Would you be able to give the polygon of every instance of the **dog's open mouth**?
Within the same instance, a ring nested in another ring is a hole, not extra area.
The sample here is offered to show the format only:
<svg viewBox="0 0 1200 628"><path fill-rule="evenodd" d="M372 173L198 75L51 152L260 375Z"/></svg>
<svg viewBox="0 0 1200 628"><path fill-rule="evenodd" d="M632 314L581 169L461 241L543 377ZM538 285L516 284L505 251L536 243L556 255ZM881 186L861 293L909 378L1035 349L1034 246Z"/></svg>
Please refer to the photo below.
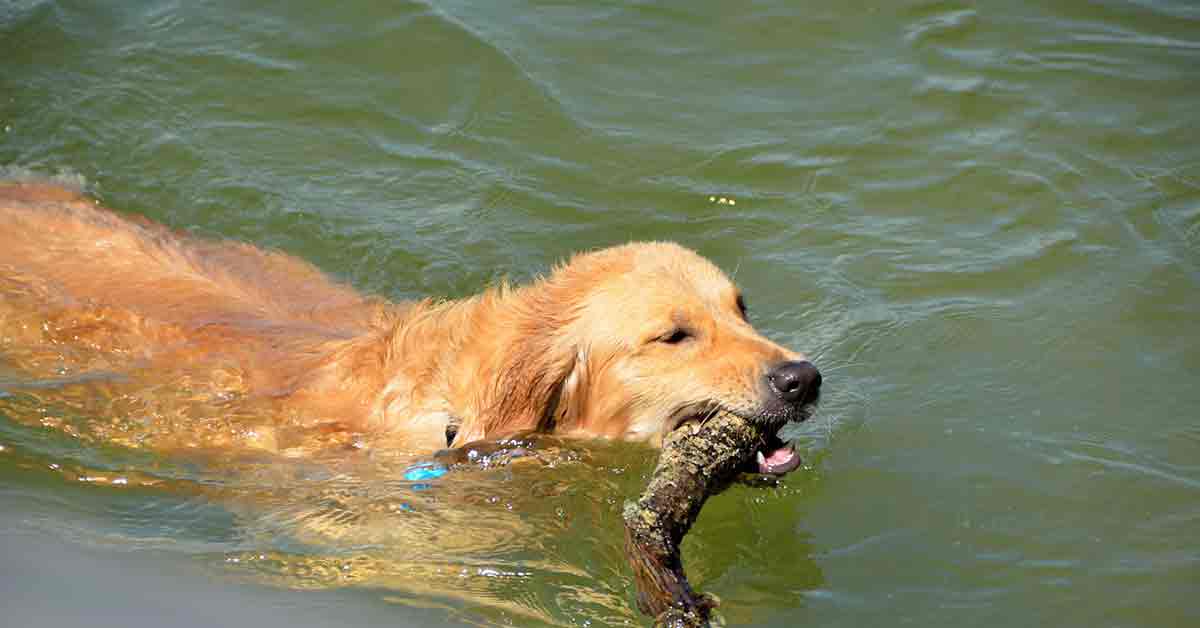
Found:
<svg viewBox="0 0 1200 628"><path fill-rule="evenodd" d="M755 459L752 464L754 472L773 475L780 475L788 473L800 466L801 462L800 457L795 451L790 443L784 443L777 434L766 438L766 444L756 452Z"/></svg>
<svg viewBox="0 0 1200 628"><path fill-rule="evenodd" d="M766 475L784 475L800 467L801 459L794 449L791 443L784 442L777 434L787 421L773 420L765 421L760 418L746 417L751 423L762 427L762 435L759 448L741 470L746 473L756 473ZM720 411L718 407L711 407L702 412L686 414L683 419L677 422L676 429L684 426L704 423L706 419ZM812 410L808 410L799 420L804 420Z"/></svg>

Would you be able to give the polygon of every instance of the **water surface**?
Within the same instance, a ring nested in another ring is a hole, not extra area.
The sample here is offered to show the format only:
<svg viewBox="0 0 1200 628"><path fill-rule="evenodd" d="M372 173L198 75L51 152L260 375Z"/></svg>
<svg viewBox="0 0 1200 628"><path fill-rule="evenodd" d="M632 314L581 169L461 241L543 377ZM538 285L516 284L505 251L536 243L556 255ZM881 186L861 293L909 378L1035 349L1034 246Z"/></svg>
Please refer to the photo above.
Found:
<svg viewBox="0 0 1200 628"><path fill-rule="evenodd" d="M819 419L794 429L808 464L774 488L736 487L710 502L683 550L694 584L719 596L729 625L1180 626L1200 624L1200 210L1200 8L1187 1L916 2L588 3L227 2L18 0L0 5L0 168L80 181L102 202L206 235L243 239L298 254L357 287L393 298L469 294L502 277L529 278L572 251L638 239L676 239L737 275L757 326L774 339L815 356L827 382ZM642 487L653 454L635 446L579 444L548 452L546 461L470 471L422 491L395 479L403 460L271 460L163 457L88 437L87 386L30 380L0 364L0 559L8 566L0 578L0 617L87 616L88 600L103 599L95 623L156 622L152 591L173 600L179 589L145 575L166 572L201 599L212 623L255 621L265 606L294 626L334 616L343 624L640 624L621 550L619 505Z"/></svg>

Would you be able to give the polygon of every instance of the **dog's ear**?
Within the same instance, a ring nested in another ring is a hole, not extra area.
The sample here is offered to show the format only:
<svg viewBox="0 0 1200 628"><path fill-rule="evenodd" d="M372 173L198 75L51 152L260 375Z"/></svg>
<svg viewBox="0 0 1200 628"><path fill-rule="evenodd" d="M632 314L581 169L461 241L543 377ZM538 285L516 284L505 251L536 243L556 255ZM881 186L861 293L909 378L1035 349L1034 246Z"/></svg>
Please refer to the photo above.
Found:
<svg viewBox="0 0 1200 628"><path fill-rule="evenodd" d="M579 423L583 417L587 406L591 375L587 349L579 348L576 352L575 360L567 376L559 388L556 398L549 408L547 424L540 425L539 430L551 432L557 427L569 426Z"/></svg>
<svg viewBox="0 0 1200 628"><path fill-rule="evenodd" d="M520 348L512 353L494 383L491 403L487 404L484 433L488 435L526 431L552 432L558 424L574 421L583 407L582 398L587 389L587 365L586 352L576 347L566 346L550 334L533 334L526 337Z"/></svg>

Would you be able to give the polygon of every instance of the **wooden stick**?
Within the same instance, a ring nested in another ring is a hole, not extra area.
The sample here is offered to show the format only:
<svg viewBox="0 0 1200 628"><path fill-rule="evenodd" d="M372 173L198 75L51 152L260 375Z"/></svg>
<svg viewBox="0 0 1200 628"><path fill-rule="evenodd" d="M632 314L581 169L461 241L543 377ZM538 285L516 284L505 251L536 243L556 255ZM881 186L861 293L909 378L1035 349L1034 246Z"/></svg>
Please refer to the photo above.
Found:
<svg viewBox="0 0 1200 628"><path fill-rule="evenodd" d="M676 627L707 626L710 611L717 604L714 597L692 591L683 570L679 544L694 522L707 498L721 490L755 455L764 442L763 427L730 413L721 412L700 424L680 427L666 437L657 467L646 490L636 502L627 502L624 509L627 554L634 573L638 591L638 607L644 613L656 618L656 624Z"/></svg>

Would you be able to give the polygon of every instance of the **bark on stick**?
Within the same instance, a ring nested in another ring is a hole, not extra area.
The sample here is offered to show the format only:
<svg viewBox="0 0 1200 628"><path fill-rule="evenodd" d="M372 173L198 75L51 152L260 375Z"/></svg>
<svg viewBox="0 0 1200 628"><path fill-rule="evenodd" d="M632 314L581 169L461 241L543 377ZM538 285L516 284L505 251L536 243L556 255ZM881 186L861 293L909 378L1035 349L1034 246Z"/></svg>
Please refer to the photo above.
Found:
<svg viewBox="0 0 1200 628"><path fill-rule="evenodd" d="M752 459L763 444L763 428L736 415L722 412L702 423L676 429L665 439L658 464L646 490L636 502L627 502L624 511L627 554L637 582L639 610L656 619L659 625L687 627L708 625L709 612L716 603L713 597L692 591L681 564L680 542L694 522L707 498L718 492Z"/></svg>

